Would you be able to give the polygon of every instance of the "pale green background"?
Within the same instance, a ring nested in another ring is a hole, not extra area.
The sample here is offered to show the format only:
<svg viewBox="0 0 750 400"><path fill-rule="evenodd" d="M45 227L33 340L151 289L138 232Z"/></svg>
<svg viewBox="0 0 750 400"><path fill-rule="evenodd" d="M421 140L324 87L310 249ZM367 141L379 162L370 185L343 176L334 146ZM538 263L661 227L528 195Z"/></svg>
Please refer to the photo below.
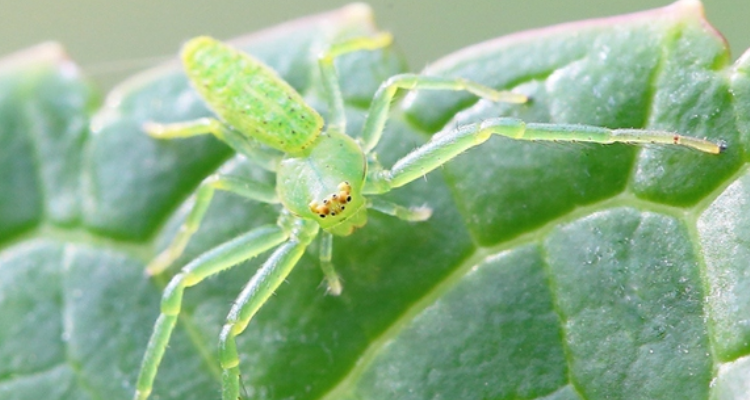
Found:
<svg viewBox="0 0 750 400"><path fill-rule="evenodd" d="M92 0L0 0L0 54L6 54L46 40L57 40L64 44L73 58L98 81L110 83L125 75L154 64L155 60L175 53L185 39L201 34L210 34L220 38L229 38L298 17L339 7L348 2L328 0L286 1L252 0L122 0L114 1ZM419 69L430 61L462 47L516 31L569 21L627 13L667 5L670 0L611 0L603 1L581 0L517 0L454 0L450 1L426 0L405 1L379 0L369 2L374 8L380 26L393 32L406 54L413 69ZM727 37L735 59L750 45L750 0L705 0L707 18Z"/></svg>

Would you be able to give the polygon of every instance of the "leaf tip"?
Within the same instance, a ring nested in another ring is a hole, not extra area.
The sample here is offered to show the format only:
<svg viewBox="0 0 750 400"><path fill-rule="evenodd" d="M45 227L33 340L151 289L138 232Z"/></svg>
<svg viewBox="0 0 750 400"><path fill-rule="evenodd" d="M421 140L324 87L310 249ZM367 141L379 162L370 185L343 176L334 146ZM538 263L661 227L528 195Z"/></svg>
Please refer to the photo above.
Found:
<svg viewBox="0 0 750 400"><path fill-rule="evenodd" d="M661 11L670 16L675 16L679 18L690 17L696 18L703 22L705 25L709 25L706 19L704 6L700 0L679 0L671 4L662 8Z"/></svg>
<svg viewBox="0 0 750 400"><path fill-rule="evenodd" d="M6 70L19 68L29 64L50 63L70 63L70 58L62 45L57 42L45 42L35 46L15 52L0 59L0 69Z"/></svg>
<svg viewBox="0 0 750 400"><path fill-rule="evenodd" d="M704 5L700 0L679 0L663 8L662 10L669 15L673 15L682 18L686 17L696 19L703 27L707 31L716 37L720 39L724 46L728 48L728 42L721 32L720 32L710 23L706 17Z"/></svg>
<svg viewBox="0 0 750 400"><path fill-rule="evenodd" d="M703 6L701 0L679 0L667 7L668 8L673 7L681 9L686 10L692 13L703 13Z"/></svg>
<svg viewBox="0 0 750 400"><path fill-rule="evenodd" d="M373 21L373 12L372 7L365 3L353 3L343 7L340 11L342 16L348 19L359 20L366 20Z"/></svg>

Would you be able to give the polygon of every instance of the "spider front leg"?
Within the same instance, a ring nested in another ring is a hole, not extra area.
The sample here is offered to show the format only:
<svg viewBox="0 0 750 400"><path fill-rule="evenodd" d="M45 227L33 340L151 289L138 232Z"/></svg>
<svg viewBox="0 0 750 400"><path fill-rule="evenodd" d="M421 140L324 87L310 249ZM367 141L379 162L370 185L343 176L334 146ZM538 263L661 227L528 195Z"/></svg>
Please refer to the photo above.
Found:
<svg viewBox="0 0 750 400"><path fill-rule="evenodd" d="M372 170L368 177L365 193L383 193L404 185L423 176L454 158L463 152L486 141L494 134L520 140L587 142L604 144L617 143L650 143L670 145L679 145L692 148L706 153L717 154L724 150L725 144L679 135L671 132L652 130L620 129L611 129L583 125L527 123L514 118L496 118L442 132L433 136L427 143L411 152L396 162L390 170Z"/></svg>
<svg viewBox="0 0 750 400"><path fill-rule="evenodd" d="M145 400L150 395L158 368L168 344L172 332L181 309L183 293L186 288L197 284L206 278L256 256L284 242L290 235L288 228L282 227L280 223L259 228L222 244L204 253L185 266L178 274L173 277L165 289L162 298L160 315L156 322L146 349L137 381L134 400Z"/></svg>
<svg viewBox="0 0 750 400"><path fill-rule="evenodd" d="M319 227L315 221L300 219L295 219L289 241L279 246L252 278L235 301L229 313L225 324L220 334L219 353L222 371L222 400L237 400L239 396L239 356L236 349L235 337L244 331L252 318L260 308L286 278L302 256L310 243L317 235Z"/></svg>
<svg viewBox="0 0 750 400"><path fill-rule="evenodd" d="M431 77L412 74L402 74L391 77L379 87L371 103L359 141L363 151L368 154L376 147L383 133L393 99L399 89L412 90L439 90L466 91L487 100L521 104L529 100L525 95L504 91L499 91L462 78ZM370 201L369 207L381 212L409 221L423 221L430 217L431 213L430 207L409 208L376 199ZM365 188L365 193L381 193L390 190L388 179L380 175L384 172L380 165L371 154L372 160L369 176Z"/></svg>

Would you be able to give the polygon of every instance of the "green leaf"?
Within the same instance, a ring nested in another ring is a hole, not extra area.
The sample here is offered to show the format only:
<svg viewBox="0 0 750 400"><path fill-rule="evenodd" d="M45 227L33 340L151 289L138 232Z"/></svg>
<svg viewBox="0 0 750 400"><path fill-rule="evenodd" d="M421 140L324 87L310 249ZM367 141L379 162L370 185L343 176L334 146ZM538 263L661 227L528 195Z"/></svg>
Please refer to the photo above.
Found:
<svg viewBox="0 0 750 400"><path fill-rule="evenodd" d="M750 390L750 269L750 180L745 152L750 140L750 54L731 65L725 43L706 22L699 2L684 0L664 8L626 16L575 23L508 36L467 48L432 64L424 73L462 77L532 96L526 105L491 104L461 93L413 92L397 104L377 154L387 166L439 130L496 116L516 116L528 121L658 128L728 142L728 152L715 156L667 146L588 145L572 143L525 143L495 137L421 180L386 195L391 200L409 206L429 205L435 212L428 222L410 223L372 212L366 227L334 242L334 262L345 283L342 296L325 296L315 245L238 339L244 385L250 398L345 399L743 399ZM190 204L190 195L202 179L218 169L272 183L274 178L211 137L157 142L139 128L144 121L180 121L209 114L175 63L138 75L114 89L102 104L58 46L49 44L6 58L0 68L0 399L130 399L147 338L159 312L159 295L174 271L152 279L143 274L144 265L173 238ZM219 397L218 333L232 301L262 261L263 255L186 291L182 313L156 380L153 399L210 399ZM368 10L356 6L290 23L234 42L268 63L325 114L315 56L329 42L377 31ZM202 225L177 265L248 229L275 221L279 209L218 192ZM385 78L407 70L397 50L354 53L337 61L354 136L359 131L371 95Z"/></svg>

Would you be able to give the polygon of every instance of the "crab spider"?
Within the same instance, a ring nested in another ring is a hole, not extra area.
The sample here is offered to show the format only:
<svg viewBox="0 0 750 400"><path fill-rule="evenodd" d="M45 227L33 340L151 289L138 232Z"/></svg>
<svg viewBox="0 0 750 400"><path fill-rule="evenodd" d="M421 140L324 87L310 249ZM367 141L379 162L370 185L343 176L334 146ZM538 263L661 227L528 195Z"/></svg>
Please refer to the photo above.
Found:
<svg viewBox="0 0 750 400"><path fill-rule="evenodd" d="M432 214L428 208L408 208L378 199L377 195L410 183L449 161L466 150L484 142L494 134L521 140L535 140L678 144L709 153L720 153L724 145L662 131L605 128L577 125L525 123L515 118L495 118L441 132L387 169L368 156L378 143L388 116L391 101L398 90L407 89L466 91L493 101L525 103L525 95L498 91L466 80L408 74L397 75L384 82L374 96L360 139L346 136L344 106L333 62L336 57L354 51L378 49L391 43L390 34L384 33L370 37L358 37L332 46L318 58L322 81L330 112L328 123L271 69L250 56L208 37L198 37L187 42L182 51L182 60L190 81L217 117L172 124L147 123L144 127L148 134L158 139L173 139L211 133L242 154L276 173L276 186L270 187L245 178L214 175L204 180L197 190L195 202L184 223L170 245L148 265L148 273L158 274L168 267L182 252L199 225L216 190L228 191L259 202L280 203L283 208L275 225L262 226L211 249L188 263L169 282L162 297L161 310L145 353L136 385L135 400L144 400L149 396L158 368L179 314L184 290L219 272L271 249L275 249L242 291L229 312L219 338L219 351L222 374L222 399L229 400L239 399L239 360L234 338L244 330L256 312L283 281L315 238L321 234L321 264L330 294L340 294L342 286L331 262L332 237L349 235L367 222L367 210L372 209L409 221L423 221Z"/></svg>

